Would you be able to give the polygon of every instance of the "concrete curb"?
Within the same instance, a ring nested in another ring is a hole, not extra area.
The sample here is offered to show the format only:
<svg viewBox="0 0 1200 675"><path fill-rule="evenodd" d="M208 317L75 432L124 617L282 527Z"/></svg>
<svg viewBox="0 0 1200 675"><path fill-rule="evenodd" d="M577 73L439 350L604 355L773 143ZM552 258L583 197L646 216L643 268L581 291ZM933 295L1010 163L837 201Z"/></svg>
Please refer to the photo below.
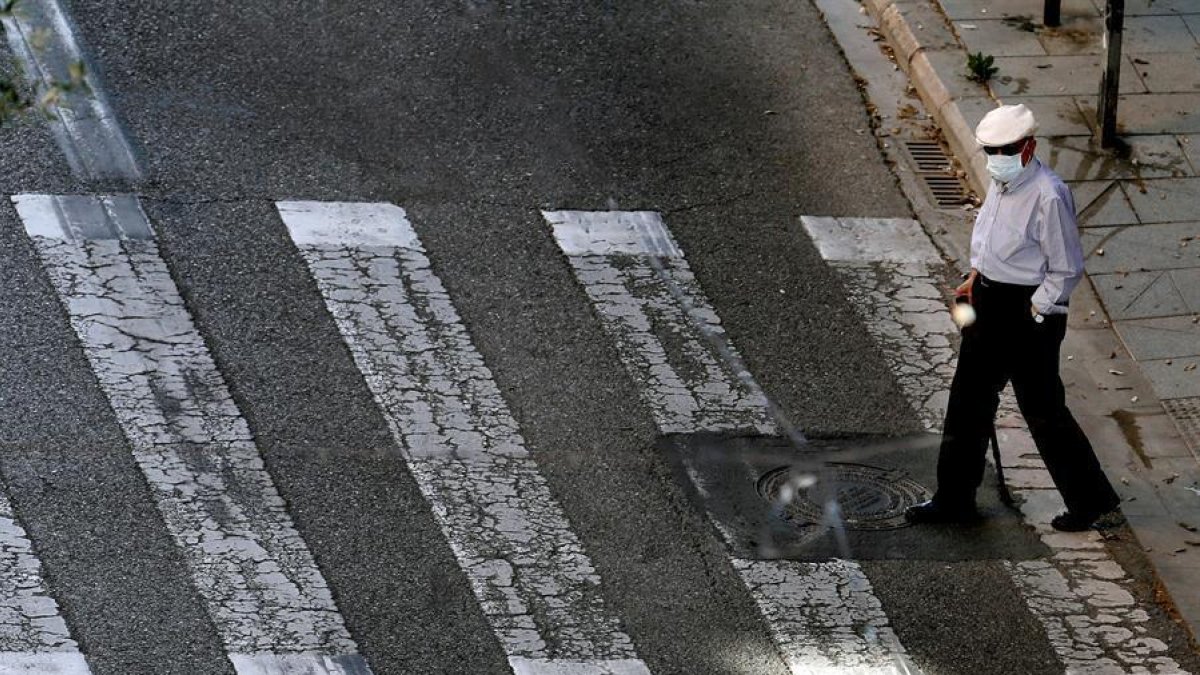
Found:
<svg viewBox="0 0 1200 675"><path fill-rule="evenodd" d="M953 155L962 162L970 188L982 198L991 179L986 170L986 159L976 142L973 133L951 92L936 71L912 27L901 10L896 0L864 0L864 5L879 25L884 36L895 52L897 62L905 71L925 106L931 113L942 130ZM964 64L966 60L966 48L961 48Z"/></svg>

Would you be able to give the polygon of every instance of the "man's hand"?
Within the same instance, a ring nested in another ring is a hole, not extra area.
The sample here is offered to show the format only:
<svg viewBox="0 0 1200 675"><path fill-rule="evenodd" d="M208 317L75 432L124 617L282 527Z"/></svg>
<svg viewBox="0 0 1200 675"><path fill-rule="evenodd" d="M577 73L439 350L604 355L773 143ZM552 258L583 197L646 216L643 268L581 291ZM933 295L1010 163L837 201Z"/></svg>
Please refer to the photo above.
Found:
<svg viewBox="0 0 1200 675"><path fill-rule="evenodd" d="M973 304L972 288L978 274L978 270L972 268L963 283L958 286L955 290L955 301L958 302L960 298L965 297L969 304Z"/></svg>

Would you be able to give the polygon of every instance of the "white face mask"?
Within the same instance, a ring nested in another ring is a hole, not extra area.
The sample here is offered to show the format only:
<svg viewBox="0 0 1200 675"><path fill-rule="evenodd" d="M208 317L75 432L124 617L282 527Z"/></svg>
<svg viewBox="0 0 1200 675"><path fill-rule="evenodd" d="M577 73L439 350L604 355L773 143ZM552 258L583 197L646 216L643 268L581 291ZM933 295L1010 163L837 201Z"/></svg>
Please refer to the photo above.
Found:
<svg viewBox="0 0 1200 675"><path fill-rule="evenodd" d="M1020 152L1015 155L987 155L987 169L993 178L1002 183L1007 183L1014 179L1019 175L1023 168Z"/></svg>

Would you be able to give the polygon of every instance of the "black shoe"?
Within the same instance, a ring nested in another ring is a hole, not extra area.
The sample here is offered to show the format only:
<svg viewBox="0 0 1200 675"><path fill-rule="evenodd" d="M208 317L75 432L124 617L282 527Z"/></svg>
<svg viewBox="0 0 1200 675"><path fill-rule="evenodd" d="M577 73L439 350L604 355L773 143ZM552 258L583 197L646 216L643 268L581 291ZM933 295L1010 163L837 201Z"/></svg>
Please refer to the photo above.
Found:
<svg viewBox="0 0 1200 675"><path fill-rule="evenodd" d="M1116 509L1116 505L1099 512L1073 512L1069 510L1054 517L1050 524L1056 530L1066 532L1082 532L1097 526L1097 522Z"/></svg>
<svg viewBox="0 0 1200 675"><path fill-rule="evenodd" d="M952 505L944 504L935 500L930 500L907 508L904 515L907 521L914 524L968 523L980 520L980 515L973 504L956 504Z"/></svg>
<svg viewBox="0 0 1200 675"><path fill-rule="evenodd" d="M1080 513L1066 511L1054 517L1050 523L1053 529L1065 532L1080 532L1089 530L1098 519L1100 514Z"/></svg>

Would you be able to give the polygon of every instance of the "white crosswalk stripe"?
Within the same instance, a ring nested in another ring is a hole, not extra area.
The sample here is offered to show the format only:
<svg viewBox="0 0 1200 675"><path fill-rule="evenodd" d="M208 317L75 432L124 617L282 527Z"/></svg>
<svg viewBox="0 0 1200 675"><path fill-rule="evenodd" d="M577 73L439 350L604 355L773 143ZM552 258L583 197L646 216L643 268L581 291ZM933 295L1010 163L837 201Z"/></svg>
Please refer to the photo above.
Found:
<svg viewBox="0 0 1200 675"><path fill-rule="evenodd" d="M0 491L0 673L44 673L48 675L87 675L90 671L76 643L70 637L68 629L55 600L49 595L39 561L25 532L16 519L9 499Z"/></svg>
<svg viewBox="0 0 1200 675"><path fill-rule="evenodd" d="M620 357L638 384L661 430L668 433L744 430L771 433L776 429L764 399L745 373L734 373L714 352L694 323L701 322L711 334L723 335L723 329L659 214L651 212L615 212L548 211L542 213L619 350ZM911 672L904 649L893 632L867 578L855 562L844 560L814 563L733 558L732 563L765 618L787 665L793 673L876 673ZM650 261L651 255L681 296L672 293Z"/></svg>
<svg viewBox="0 0 1200 675"><path fill-rule="evenodd" d="M1167 653L1168 645L1148 634L1149 614L1135 601L1128 574L1105 550L1098 533L1059 534L1050 528L1049 519L1063 506L1041 461L1027 459L1036 450L1026 428L1012 416L1015 406L1010 398L1001 407L1009 413L1000 432L1005 451L1002 461L1013 461L1018 470L1009 472L1024 516L1054 553L1052 559L1004 563L1031 612L1038 618L1064 667L1071 673L1185 672ZM802 217L802 223L824 257L848 280L847 287L867 328L883 349L887 360L913 404L931 429L939 427L945 412L945 398L935 393L948 391L953 372L954 351L950 338L955 330L938 286L937 270L944 265L918 222L907 219L882 219Z"/></svg>
<svg viewBox="0 0 1200 675"><path fill-rule="evenodd" d="M184 554L196 586L234 666L241 675L300 673L363 675L369 672L346 628L324 580L265 469L251 434L196 328L158 250L154 232L135 197L20 195L12 199L56 290L149 485L171 536Z"/></svg>
<svg viewBox="0 0 1200 675"><path fill-rule="evenodd" d="M391 204L279 202L278 209L320 289L327 306L435 514L516 674L607 675L649 673L601 600L599 576L529 453L512 415L437 276L403 210Z"/></svg>

